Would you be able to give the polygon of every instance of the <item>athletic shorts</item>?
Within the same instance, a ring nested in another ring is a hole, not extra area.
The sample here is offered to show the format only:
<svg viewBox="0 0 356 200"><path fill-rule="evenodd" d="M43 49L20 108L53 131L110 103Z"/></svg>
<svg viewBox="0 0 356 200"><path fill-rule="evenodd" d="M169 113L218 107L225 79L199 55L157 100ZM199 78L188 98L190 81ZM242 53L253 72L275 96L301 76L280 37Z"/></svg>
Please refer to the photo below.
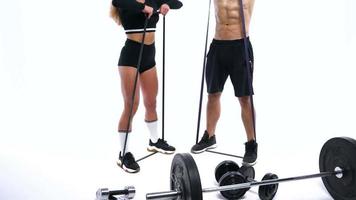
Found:
<svg viewBox="0 0 356 200"><path fill-rule="evenodd" d="M240 97L253 95L253 90L252 83L250 85L249 80L252 82L253 69L253 54L252 45L248 39L248 48L249 56L248 60L250 63L250 76L248 72L246 65L246 60L244 43L244 39L234 40L216 40L214 39L211 44L207 57L206 74L207 90L209 94L213 93L222 92L226 81L229 75L233 85L235 94L236 97Z"/></svg>
<svg viewBox="0 0 356 200"><path fill-rule="evenodd" d="M120 57L119 59L118 66L129 66L137 68L137 67L139 56L141 45L141 43L131 40L127 39L121 51ZM155 45L154 43L149 45L144 45L143 51L139 73L142 73L156 66L155 57Z"/></svg>

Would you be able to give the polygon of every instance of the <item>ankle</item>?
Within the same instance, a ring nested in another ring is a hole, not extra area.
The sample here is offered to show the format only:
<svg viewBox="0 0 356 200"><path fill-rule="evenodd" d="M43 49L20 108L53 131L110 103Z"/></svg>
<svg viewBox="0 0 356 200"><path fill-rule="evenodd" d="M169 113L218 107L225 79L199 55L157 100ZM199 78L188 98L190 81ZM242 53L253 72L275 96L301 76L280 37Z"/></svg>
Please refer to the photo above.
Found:
<svg viewBox="0 0 356 200"><path fill-rule="evenodd" d="M209 131L205 130L205 132L209 137L209 139L215 136L215 135L214 131Z"/></svg>

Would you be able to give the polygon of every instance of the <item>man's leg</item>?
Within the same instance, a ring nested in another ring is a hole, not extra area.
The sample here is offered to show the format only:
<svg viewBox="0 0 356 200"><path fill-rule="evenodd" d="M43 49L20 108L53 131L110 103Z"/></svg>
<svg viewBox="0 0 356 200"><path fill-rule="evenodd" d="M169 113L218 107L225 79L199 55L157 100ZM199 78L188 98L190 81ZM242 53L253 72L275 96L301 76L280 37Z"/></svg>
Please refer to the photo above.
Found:
<svg viewBox="0 0 356 200"><path fill-rule="evenodd" d="M235 46L234 45L235 50L230 52L235 52L241 54L240 56L235 56L234 61L229 70L230 77L234 88L235 95L238 99L241 107L241 116L244 126L246 132L247 140L245 144L245 152L243 162L246 165L253 165L256 163L257 155L257 143L256 143L254 126L253 117L255 113L252 108L252 104L250 96L254 94L253 89L252 83L253 67L253 52L252 47L250 43L248 43L249 53L249 59L241 52L244 52L245 48L243 39L240 40L236 41ZM246 60L250 61L251 65L247 66Z"/></svg>
<svg viewBox="0 0 356 200"><path fill-rule="evenodd" d="M220 102L221 92L216 93L210 94L208 95L207 110L207 120L206 118L207 123L207 127L206 129L209 135L209 137L211 137L216 134L215 133L216 126L219 119L220 118L221 108Z"/></svg>
<svg viewBox="0 0 356 200"><path fill-rule="evenodd" d="M206 131L205 131L203 136L199 142L192 147L191 152L194 153L201 153L209 149L216 148L216 144L215 131L218 120L220 116L220 110L221 112L220 106L220 102L221 92L216 92L218 93L212 93L208 95L207 110L207 117L206 122L207 126Z"/></svg>
<svg viewBox="0 0 356 200"><path fill-rule="evenodd" d="M240 97L238 98L240 103L241 109L241 117L245 128L247 139L247 141L255 140L254 126L253 121L253 115L255 115L254 111L252 109L251 101L249 96L243 96L245 97Z"/></svg>
<svg viewBox="0 0 356 200"><path fill-rule="evenodd" d="M191 153L200 153L212 148L216 148L215 130L217 122L220 116L220 100L221 92L223 91L224 85L227 79L228 74L224 67L224 63L227 60L223 57L225 50L224 45L225 43L217 40L213 40L211 44L207 58L205 77L206 79L208 95L206 129L203 136L198 143L194 145L191 149Z"/></svg>
<svg viewBox="0 0 356 200"><path fill-rule="evenodd" d="M256 142L254 126L253 118L255 114L252 105L251 101L250 96L246 96L242 97L239 97L239 101L241 106L241 115L242 119L245 129L247 137L247 141L245 144L245 153L243 159L243 164L246 165L251 166L255 164L257 159L257 150L258 146Z"/></svg>

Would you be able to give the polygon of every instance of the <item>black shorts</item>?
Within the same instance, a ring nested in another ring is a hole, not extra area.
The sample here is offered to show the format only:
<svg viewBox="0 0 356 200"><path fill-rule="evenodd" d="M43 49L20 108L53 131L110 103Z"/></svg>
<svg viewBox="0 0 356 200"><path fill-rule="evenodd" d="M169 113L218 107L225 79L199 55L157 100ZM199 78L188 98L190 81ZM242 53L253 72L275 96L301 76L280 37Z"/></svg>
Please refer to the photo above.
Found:
<svg viewBox="0 0 356 200"><path fill-rule="evenodd" d="M127 39L123 48L122 48L118 64L118 66L129 66L137 68L138 61L141 45L141 43L131 40ZM154 43L150 45L144 45L142 58L140 67L139 72L142 73L156 66L155 57L155 45Z"/></svg>
<svg viewBox="0 0 356 200"><path fill-rule="evenodd" d="M244 43L244 39L234 40L216 40L214 39L211 44L207 57L206 74L207 89L208 93L222 92L227 78L229 75L235 91L235 96L239 97L253 95L253 89L251 83L251 90L249 80L253 81L252 80L253 68L253 54L252 45L248 39L248 46L249 56L248 60L250 63L250 73L251 78L248 77L248 72L246 67Z"/></svg>

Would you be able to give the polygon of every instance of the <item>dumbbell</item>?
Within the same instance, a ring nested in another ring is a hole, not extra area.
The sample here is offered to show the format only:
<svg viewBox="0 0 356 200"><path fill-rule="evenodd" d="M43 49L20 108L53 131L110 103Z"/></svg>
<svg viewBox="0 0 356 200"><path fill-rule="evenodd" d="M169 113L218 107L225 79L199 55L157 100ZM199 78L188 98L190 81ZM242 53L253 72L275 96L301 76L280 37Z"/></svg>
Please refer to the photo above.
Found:
<svg viewBox="0 0 356 200"><path fill-rule="evenodd" d="M230 160L220 162L215 169L215 178L219 185L220 186L250 182L258 182L254 179L255 177L255 171L253 167L247 166L243 166L240 168L238 164ZM278 189L278 184L273 184L269 185L264 185L260 186L258 190L259 198L262 200L271 200L275 195ZM249 188L245 188L243 189L223 191L221 192L222 196L228 199L238 199L245 195ZM266 173L262 179L262 181L276 179L278 179L278 175L271 173Z"/></svg>
<svg viewBox="0 0 356 200"><path fill-rule="evenodd" d="M126 186L124 190L113 190L111 191L107 188L99 188L96 193L96 200L116 200L117 198L113 196L122 195L123 195L121 199L133 199L135 196L136 191L134 186Z"/></svg>

